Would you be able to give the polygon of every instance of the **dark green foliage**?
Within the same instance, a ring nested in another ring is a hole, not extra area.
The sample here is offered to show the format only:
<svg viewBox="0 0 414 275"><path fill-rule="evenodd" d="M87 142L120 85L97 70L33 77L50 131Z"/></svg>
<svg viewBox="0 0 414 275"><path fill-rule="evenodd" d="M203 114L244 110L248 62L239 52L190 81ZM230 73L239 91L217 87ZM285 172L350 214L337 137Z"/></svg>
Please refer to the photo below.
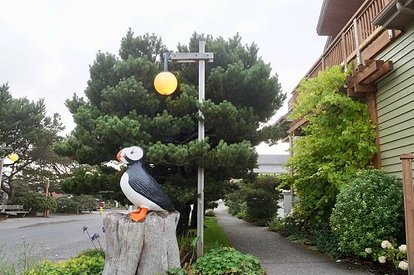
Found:
<svg viewBox="0 0 414 275"><path fill-rule="evenodd" d="M233 275L258 275L265 274L265 272L262 268L259 260L255 257L249 254L244 254L240 252L233 248L227 247L217 248L211 250L202 257L199 258L192 266L193 274L206 275L224 274Z"/></svg>
<svg viewBox="0 0 414 275"><path fill-rule="evenodd" d="M252 170L256 162L256 155L253 146L269 138L257 130L261 123L269 119L282 104L285 96L281 91L276 74L272 76L269 64L264 63L258 55L257 45L244 46L239 35L229 39L207 37L206 51L212 51L215 55L214 62L206 64L206 102L201 106L197 103L198 67L193 64L170 64L170 69L178 78L180 84L178 90L170 96L165 97L156 93L153 86L153 80L156 74L162 70L161 54L166 48L159 37L152 35L135 36L130 29L121 42L120 57L107 53L98 53L96 59L90 68L90 77L85 93L86 99L75 95L66 103L74 118L77 127L66 140L56 145L55 149L59 154L70 157L82 163L97 165L115 158L119 149L133 145L142 146L146 152L146 168L166 190L181 214L178 232L186 231L190 212L190 205L196 201L196 178L198 165L205 167L205 198L207 202L216 200L224 196L223 181L230 178L244 178ZM114 200L119 192L118 179L108 176L112 172L96 169L96 174L91 176L77 170L71 178L62 183L62 189L73 194L92 194L99 191L112 191ZM203 143L197 140L198 107L204 112L206 139ZM198 41L203 35L194 34L187 45L178 45L179 52L198 51Z"/></svg>
<svg viewBox="0 0 414 275"><path fill-rule="evenodd" d="M339 244L338 246L339 241L336 235L331 231L330 227L324 227L326 228L318 229L313 229L312 232L312 242L316 247L319 251L323 252L333 257L337 258L341 257L344 253L339 249Z"/></svg>
<svg viewBox="0 0 414 275"><path fill-rule="evenodd" d="M231 215L236 216L242 212L245 208L245 199L244 190L248 188L243 186L246 185L242 182L239 183L238 182L236 186L235 183L232 187L232 191L231 191L227 194L226 195L225 199L225 203L228 208L228 211Z"/></svg>
<svg viewBox="0 0 414 275"><path fill-rule="evenodd" d="M374 250L379 247L380 241L395 239L399 243L404 243L404 219L403 194L402 183L396 178L385 174L385 172L378 170L368 170L363 172L349 185L344 187L341 191L331 217L331 224L333 232L337 235L341 251L352 253L356 255L365 256L364 248L371 248Z"/></svg>
<svg viewBox="0 0 414 275"><path fill-rule="evenodd" d="M2 178L1 189L9 195L9 197L13 197L15 189L15 179L19 178L25 189L30 189L28 183L38 186L38 182L43 183L49 179L54 180L55 178L49 171L54 171L57 175L56 164L61 161L52 151L51 147L53 143L61 139L57 134L63 128L61 124L59 115L55 113L52 117L46 116L46 108L44 100L32 101L26 98L13 98L7 83L0 85L0 143L4 143L8 146L12 148L9 153L12 151L19 155L19 160L8 168L11 170L10 176Z"/></svg>
<svg viewBox="0 0 414 275"><path fill-rule="evenodd" d="M97 202L95 197L90 195L82 195L78 196L68 197L66 196L60 197L56 199L57 207L57 208L56 212L61 213L69 213L76 214L80 212L82 210L95 210L97 207Z"/></svg>
<svg viewBox="0 0 414 275"><path fill-rule="evenodd" d="M61 213L71 214L75 214L79 213L80 207L79 203L74 199L73 198L65 197L61 197L56 200L57 204L57 208L56 212Z"/></svg>
<svg viewBox="0 0 414 275"><path fill-rule="evenodd" d="M180 253L180 258L181 266L187 265L191 265L196 258L196 251L197 239L195 230L190 230L184 234L177 237L178 244Z"/></svg>
<svg viewBox="0 0 414 275"><path fill-rule="evenodd" d="M126 203L125 198L120 188L119 183L120 172L116 172L112 169L104 166L97 168L93 168L86 165L73 169L72 176L61 181L61 187L64 192L76 195L86 194L96 196L100 192L99 196L101 196L105 199L113 199L121 202L122 203Z"/></svg>
<svg viewBox="0 0 414 275"><path fill-rule="evenodd" d="M336 66L319 73L318 77L303 81L297 91L299 95L293 111L292 118L296 119L305 118L308 122L307 126L302 129L306 135L295 140L293 148L293 154L287 164L295 173L294 187L299 197L299 201L296 210L300 212L302 216L306 217L315 225L322 225L327 224L340 187L351 182L357 171L365 168L369 165L373 155L376 151L374 126L370 119L366 106L348 97L341 91L345 83L346 73L342 72L340 67Z"/></svg>
<svg viewBox="0 0 414 275"><path fill-rule="evenodd" d="M30 211L31 215L36 215L36 213L41 212L46 209L48 209L52 212L56 212L57 204L54 198L50 197L45 197L45 195L37 192L28 192L26 193L19 193L7 203L12 204L16 204L23 205L23 206L26 211Z"/></svg>
<svg viewBox="0 0 414 275"><path fill-rule="evenodd" d="M97 208L97 202L95 197L90 195L81 195L74 197L74 199L78 204L79 206L79 209L84 210L93 210Z"/></svg>
<svg viewBox="0 0 414 275"><path fill-rule="evenodd" d="M226 196L226 204L229 208L229 214L236 215L248 221L262 226L266 225L277 212L278 206L278 200L281 196L275 190L279 183L278 177L272 176L259 176L251 181L235 183L230 185L232 190Z"/></svg>
<svg viewBox="0 0 414 275"><path fill-rule="evenodd" d="M283 120L285 121L277 123L263 127L260 131L261 138L262 140L270 145L275 145L282 138L286 137L287 135L288 129L289 129L291 125L287 120Z"/></svg>

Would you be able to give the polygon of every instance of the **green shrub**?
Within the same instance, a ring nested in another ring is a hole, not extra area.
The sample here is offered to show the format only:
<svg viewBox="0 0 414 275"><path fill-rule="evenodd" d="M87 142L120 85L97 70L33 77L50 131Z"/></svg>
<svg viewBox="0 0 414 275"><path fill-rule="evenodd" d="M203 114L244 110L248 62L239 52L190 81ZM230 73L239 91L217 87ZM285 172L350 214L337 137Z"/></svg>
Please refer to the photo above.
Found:
<svg viewBox="0 0 414 275"><path fill-rule="evenodd" d="M73 199L78 203L79 207L79 209L88 210L93 210L97 208L97 202L95 197L91 195L78 195L80 196L75 196Z"/></svg>
<svg viewBox="0 0 414 275"><path fill-rule="evenodd" d="M228 208L228 211L230 215L237 216L243 209L242 210L242 205L245 201L245 199L244 190L237 189L227 194L225 198L225 204ZM240 182L237 186L237 188L242 188L241 186Z"/></svg>
<svg viewBox="0 0 414 275"><path fill-rule="evenodd" d="M401 182L396 178L385 174L385 172L378 170L368 170L363 172L348 186L341 190L330 220L333 231L338 238L341 251L351 253L362 256L366 256L365 248L371 248L378 247L379 243L384 240L395 239L401 243L404 239L404 220L403 197L403 191Z"/></svg>
<svg viewBox="0 0 414 275"><path fill-rule="evenodd" d="M278 207L277 200L277 195L276 191L272 190L271 193L265 190L256 189L258 190L253 190L247 194L246 199L246 219L247 221L255 223L256 225L265 226L269 221L277 212Z"/></svg>
<svg viewBox="0 0 414 275"><path fill-rule="evenodd" d="M202 257L199 258L192 266L193 274L204 275L224 274L233 275L258 275L265 274L265 272L262 268L259 260L255 257L249 254L244 254L240 252L233 248L227 247L217 248L211 250Z"/></svg>
<svg viewBox="0 0 414 275"><path fill-rule="evenodd" d="M29 213L35 216L37 212L41 212L45 209L49 209L51 213L52 211L53 213L56 209L57 205L55 199L51 197L45 197L45 195L37 192L29 192L25 193L21 193L17 194L16 195L10 202L7 203L14 204L19 204L23 205L24 209L31 212Z"/></svg>
<svg viewBox="0 0 414 275"><path fill-rule="evenodd" d="M250 181L237 183L233 185L234 191L227 194L225 202L229 209L229 213L243 219L261 226L265 226L277 212L278 206L278 200L280 197L280 193L274 190L278 186L279 182L278 178L274 176L259 176Z"/></svg>
<svg viewBox="0 0 414 275"><path fill-rule="evenodd" d="M205 212L205 216L208 217L215 217L215 213L213 209L209 209Z"/></svg>
<svg viewBox="0 0 414 275"><path fill-rule="evenodd" d="M57 263L49 261L44 261L28 272L26 275L54 275L77 274L98 275L102 274L104 266L104 256L103 251L99 250L87 250L75 258L71 259L67 261Z"/></svg>
<svg viewBox="0 0 414 275"><path fill-rule="evenodd" d="M70 214L78 213L80 208L79 203L79 202L72 198L65 197L61 197L56 200L57 204L57 210L55 210L59 213L72 213Z"/></svg>
<svg viewBox="0 0 414 275"><path fill-rule="evenodd" d="M293 213L292 215L288 215L282 218L275 216L269 223L269 229L277 232L286 237L292 236L296 237L293 239L300 238L305 238L308 234L309 229L305 222L305 220L297 215L298 214Z"/></svg>

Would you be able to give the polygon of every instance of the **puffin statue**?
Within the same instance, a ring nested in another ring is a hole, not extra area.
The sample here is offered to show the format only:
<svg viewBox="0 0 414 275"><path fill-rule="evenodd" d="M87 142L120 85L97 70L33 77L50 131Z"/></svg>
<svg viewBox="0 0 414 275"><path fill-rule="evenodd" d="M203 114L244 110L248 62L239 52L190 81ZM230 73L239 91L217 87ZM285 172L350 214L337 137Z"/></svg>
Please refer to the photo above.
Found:
<svg viewBox="0 0 414 275"><path fill-rule="evenodd" d="M130 218L136 222L143 221L146 217L148 211L175 211L174 207L171 201L159 184L156 181L145 169L143 165L144 152L142 148L138 146L133 146L122 149L118 152L117 157L118 161L127 164L127 169L122 176L120 180L120 185L121 189L130 202L137 206L137 210L130 213Z"/></svg>

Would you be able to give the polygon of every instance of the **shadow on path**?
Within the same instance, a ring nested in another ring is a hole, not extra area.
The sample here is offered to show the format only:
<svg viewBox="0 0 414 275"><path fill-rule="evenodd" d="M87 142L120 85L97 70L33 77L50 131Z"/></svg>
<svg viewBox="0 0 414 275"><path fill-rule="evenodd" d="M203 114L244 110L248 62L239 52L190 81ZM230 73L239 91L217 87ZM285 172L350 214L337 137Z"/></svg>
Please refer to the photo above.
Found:
<svg viewBox="0 0 414 275"><path fill-rule="evenodd" d="M334 261L329 257L299 244L293 243L276 233L269 231L264 227L259 227L239 219L228 214L227 209L221 202L215 210L216 216L220 225L229 239L231 245L242 252L252 254L258 257L261 261L263 267L266 271L268 275L289 274L326 275L332 275L337 274L341 275L352 274L371 274L365 271L352 269Z"/></svg>

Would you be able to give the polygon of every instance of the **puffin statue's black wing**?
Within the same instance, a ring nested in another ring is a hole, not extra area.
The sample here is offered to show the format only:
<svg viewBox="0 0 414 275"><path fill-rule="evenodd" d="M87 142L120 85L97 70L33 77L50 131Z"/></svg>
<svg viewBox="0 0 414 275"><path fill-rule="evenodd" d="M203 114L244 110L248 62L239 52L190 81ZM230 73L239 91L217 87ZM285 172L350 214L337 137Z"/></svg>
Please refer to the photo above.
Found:
<svg viewBox="0 0 414 275"><path fill-rule="evenodd" d="M172 203L170 199L158 183L157 183L153 177L148 174L147 173L144 177L143 177L142 173L140 177L129 177L129 183L133 190L152 201L163 209L169 211L175 211L174 205Z"/></svg>

